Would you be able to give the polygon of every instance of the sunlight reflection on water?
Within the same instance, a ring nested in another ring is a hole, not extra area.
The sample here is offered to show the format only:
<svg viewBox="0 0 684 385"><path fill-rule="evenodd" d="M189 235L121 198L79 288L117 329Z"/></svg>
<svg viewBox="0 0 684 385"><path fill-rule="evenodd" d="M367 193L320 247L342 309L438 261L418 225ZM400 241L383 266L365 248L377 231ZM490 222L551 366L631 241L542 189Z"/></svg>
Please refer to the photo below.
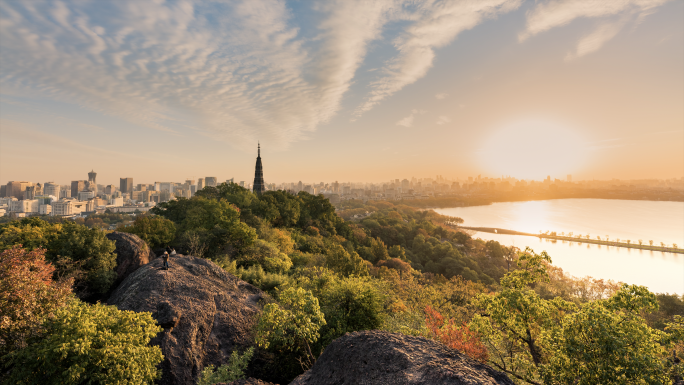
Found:
<svg viewBox="0 0 684 385"><path fill-rule="evenodd" d="M592 199L566 199L560 200L497 203L486 206L481 206L435 209L441 214L460 217L465 220L463 226L482 227L495 227L537 234L541 231L552 231L585 235L589 233L592 239L596 237L625 240L629 239L633 242L653 240L657 246L662 242L684 246L684 202L631 201ZM546 249L555 264L574 276L589 276L643 285L655 292L666 292L684 294L684 254L669 253L563 241L554 242L534 237L505 235L479 232L474 236L488 240L495 240L505 245L513 245L523 249L528 246L539 252Z"/></svg>

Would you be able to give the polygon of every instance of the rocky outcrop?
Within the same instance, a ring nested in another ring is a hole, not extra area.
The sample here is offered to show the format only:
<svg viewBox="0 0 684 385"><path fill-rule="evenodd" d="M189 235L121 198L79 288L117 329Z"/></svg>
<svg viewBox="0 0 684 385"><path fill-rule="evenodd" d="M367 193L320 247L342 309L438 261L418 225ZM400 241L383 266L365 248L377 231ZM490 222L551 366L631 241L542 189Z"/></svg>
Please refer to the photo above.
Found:
<svg viewBox="0 0 684 385"><path fill-rule="evenodd" d="M150 249L146 243L136 235L122 232L113 232L106 234L107 238L115 242L115 252L117 256L117 265L115 269L117 275L117 279L114 284L114 288L137 269L155 259L155 255Z"/></svg>
<svg viewBox="0 0 684 385"><path fill-rule="evenodd" d="M504 374L497 371L437 342L424 338L380 331L364 331L346 334L335 340L327 347L311 369L295 379L290 385L315 385L360 384L368 385L395 384L417 385L462 384L513 385L514 383Z"/></svg>
<svg viewBox="0 0 684 385"><path fill-rule="evenodd" d="M158 258L136 270L124 280L107 301L123 310L144 311L151 312L165 330L150 342L161 347L164 357L161 367L163 372L160 385L181 384L195 384L198 375L205 366L226 364L233 350L237 349L241 352L255 343L252 329L261 310L258 301L266 296L261 290L229 274L213 263L204 259L180 255L169 257L169 270L162 270L162 259ZM251 361L259 361L257 356Z"/></svg>

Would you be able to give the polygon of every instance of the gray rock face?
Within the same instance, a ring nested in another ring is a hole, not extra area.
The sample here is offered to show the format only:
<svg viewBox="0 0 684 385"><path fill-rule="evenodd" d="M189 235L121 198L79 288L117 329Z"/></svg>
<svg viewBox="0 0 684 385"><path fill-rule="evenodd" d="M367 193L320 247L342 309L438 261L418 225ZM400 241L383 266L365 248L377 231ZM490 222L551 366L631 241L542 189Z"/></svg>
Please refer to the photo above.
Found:
<svg viewBox="0 0 684 385"><path fill-rule="evenodd" d="M145 242L136 235L122 232L113 232L106 235L108 239L114 241L116 247L115 252L117 256L117 265L115 269L117 276L114 286L118 285L129 275L137 269L155 259L155 254L149 248Z"/></svg>
<svg viewBox="0 0 684 385"><path fill-rule="evenodd" d="M157 321L162 328L166 329L175 327L177 325L180 318L181 312L178 308L174 306L170 302L164 301L157 304L157 309L156 316Z"/></svg>
<svg viewBox="0 0 684 385"><path fill-rule="evenodd" d="M217 366L227 363L232 351L237 349L241 352L254 344L253 327L261 310L258 301L266 296L261 290L229 274L213 263L204 259L180 255L169 257L170 270L163 270L161 257L136 270L124 280L107 301L122 310L150 311L164 329L150 344L160 346L165 358L161 365L163 372L160 385L195 384L198 375L204 367L211 364Z"/></svg>
<svg viewBox="0 0 684 385"><path fill-rule="evenodd" d="M506 375L497 371L437 342L421 337L415 337L381 331L364 331L346 334L332 342L324 351L312 368L295 379L290 385L323 385L352 384L375 385L390 384L423 385L459 384L515 385Z"/></svg>

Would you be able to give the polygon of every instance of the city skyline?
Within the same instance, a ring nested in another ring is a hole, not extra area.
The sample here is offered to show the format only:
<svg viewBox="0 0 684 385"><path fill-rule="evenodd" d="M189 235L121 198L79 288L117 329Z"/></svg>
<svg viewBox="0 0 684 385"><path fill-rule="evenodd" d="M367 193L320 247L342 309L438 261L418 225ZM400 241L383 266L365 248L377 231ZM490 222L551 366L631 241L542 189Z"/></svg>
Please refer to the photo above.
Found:
<svg viewBox="0 0 684 385"><path fill-rule="evenodd" d="M86 3L72 2L3 2L0 6L0 183L15 180L70 182L78 170L96 170L104 184L117 184L118 178L131 177L134 181L179 180L208 176L247 181L253 180L254 144L264 144L266 182L338 180L370 182L392 177L443 175L449 178L509 175L519 179L563 178L571 173L576 180L680 178L684 175L684 38L684 2L620 0L572 6L573 2L544 1L410 2L395 1L320 3L259 0L227 3L176 1L162 2Z"/></svg>

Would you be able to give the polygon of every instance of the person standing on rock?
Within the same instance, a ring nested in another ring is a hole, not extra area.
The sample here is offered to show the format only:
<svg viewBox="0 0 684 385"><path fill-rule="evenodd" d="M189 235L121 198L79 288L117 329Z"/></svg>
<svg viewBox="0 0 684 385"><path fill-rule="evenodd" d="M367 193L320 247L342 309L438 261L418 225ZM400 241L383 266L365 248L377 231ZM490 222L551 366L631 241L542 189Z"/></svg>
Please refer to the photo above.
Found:
<svg viewBox="0 0 684 385"><path fill-rule="evenodd" d="M169 266L168 262L169 256L169 254L166 250L162 256L163 260L163 268L167 270L168 270Z"/></svg>

